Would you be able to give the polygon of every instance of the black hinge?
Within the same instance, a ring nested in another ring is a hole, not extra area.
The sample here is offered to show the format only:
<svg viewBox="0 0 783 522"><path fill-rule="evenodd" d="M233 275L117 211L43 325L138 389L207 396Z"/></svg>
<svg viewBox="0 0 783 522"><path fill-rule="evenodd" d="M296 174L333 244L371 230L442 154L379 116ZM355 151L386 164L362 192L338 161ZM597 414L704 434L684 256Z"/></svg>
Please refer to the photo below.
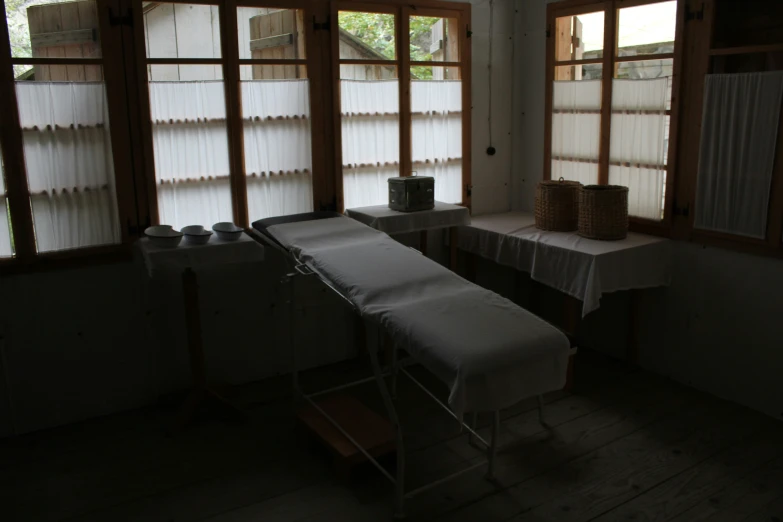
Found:
<svg viewBox="0 0 783 522"><path fill-rule="evenodd" d="M113 10L110 6L109 11L109 26L115 26L124 25L133 26L132 8L128 8L127 14L123 15L115 15Z"/></svg>
<svg viewBox="0 0 783 522"><path fill-rule="evenodd" d="M472 192L473 186L470 184L466 184L466 193L468 197L470 197L472 196Z"/></svg>
<svg viewBox="0 0 783 522"><path fill-rule="evenodd" d="M467 38L471 38L471 37L473 33L469 28L469 27L466 26L466 34Z"/></svg>
<svg viewBox="0 0 783 522"><path fill-rule="evenodd" d="M697 20L701 21L704 17L704 3L702 3L700 9L697 11L692 11L686 4L686 21Z"/></svg>
<svg viewBox="0 0 783 522"><path fill-rule="evenodd" d="M551 25L547 25L546 32L546 37L549 38L551 37Z"/></svg>
<svg viewBox="0 0 783 522"><path fill-rule="evenodd" d="M687 217L689 214L689 203L687 204L683 207L678 206L678 203L676 199L674 199L673 204L673 214L676 216L683 216Z"/></svg>
<svg viewBox="0 0 783 522"><path fill-rule="evenodd" d="M316 22L316 19L314 15L313 17L313 30L315 31L322 30L329 31L330 29L330 18L331 17L327 16L325 22L321 23Z"/></svg>

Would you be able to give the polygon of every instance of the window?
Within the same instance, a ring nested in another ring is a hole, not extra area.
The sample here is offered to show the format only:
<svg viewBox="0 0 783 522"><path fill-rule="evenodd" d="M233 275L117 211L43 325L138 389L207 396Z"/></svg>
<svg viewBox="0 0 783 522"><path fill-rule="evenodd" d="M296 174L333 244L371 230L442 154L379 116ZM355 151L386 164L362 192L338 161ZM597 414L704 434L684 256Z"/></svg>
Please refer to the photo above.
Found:
<svg viewBox="0 0 783 522"><path fill-rule="evenodd" d="M395 0L370 4L338 1L287 0L283 5L256 0L169 0L163 3L138 0L36 0L8 3L0 48L3 171L0 177L0 264L124 251L151 224L210 226L219 221L232 221L243 226L266 217L387 202L387 178L417 174L435 177L438 200L470 204L469 107L470 50L467 41L471 5L429 2L426 7Z"/></svg>
<svg viewBox="0 0 783 522"><path fill-rule="evenodd" d="M634 2L628 7L620 0L614 0L607 9L601 4L576 7L550 5L549 18L548 76L550 89L547 99L548 120L545 177L549 179L562 178L588 184L613 184L629 186L629 213L632 217L659 223L669 219L666 210L667 193L672 194L672 170L668 160L674 143L670 140L670 130L676 123L672 102L677 15L677 1Z"/></svg>
<svg viewBox="0 0 783 522"><path fill-rule="evenodd" d="M470 160L462 152L469 150L469 116L469 82L462 83L470 69L463 11L416 9L414 15L409 7L378 6L378 12L366 12L343 9L341 3L335 12L340 30L331 35L339 50L340 96L341 171L345 208L387 203L388 177L415 175L435 177L436 201L469 204Z"/></svg>
<svg viewBox="0 0 783 522"><path fill-rule="evenodd" d="M13 77L13 92L6 92L4 114L14 128L3 136L5 157L11 160L3 166L5 181L0 190L5 195L5 186L16 186L15 193L2 198L2 223L0 229L6 230L9 217L15 231L23 232L22 237L14 235L14 252L26 257L32 254L116 244L122 241L120 213L129 210L119 205L117 194L119 185L124 188L124 167L117 168L111 125L115 117L121 120L123 114L114 112L113 103L125 97L121 86L109 85L105 77L112 74L112 66L106 62L102 48L112 46L116 35L104 34L96 0L84 0L79 2L59 3L46 2L6 3L6 18L9 35L2 62ZM6 247L0 246L0 255L12 253ZM0 245L8 242L0 232Z"/></svg>

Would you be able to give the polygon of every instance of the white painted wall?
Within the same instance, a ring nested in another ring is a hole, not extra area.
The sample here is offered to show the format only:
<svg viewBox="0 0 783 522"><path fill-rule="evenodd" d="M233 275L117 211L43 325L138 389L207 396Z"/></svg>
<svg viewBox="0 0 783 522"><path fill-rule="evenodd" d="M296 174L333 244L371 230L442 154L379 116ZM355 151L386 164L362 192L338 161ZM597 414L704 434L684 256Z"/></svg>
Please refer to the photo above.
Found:
<svg viewBox="0 0 783 522"><path fill-rule="evenodd" d="M510 193L512 166L512 106L514 102L512 80L516 5L522 2L512 0L481 0L472 2L472 138L472 199L474 215L493 213L510 210ZM490 3L494 12L492 35L492 62L490 67L489 57L490 29ZM494 156L487 155L486 150L490 143L497 150ZM492 141L488 140L490 124L492 131ZM491 122L490 118L490 77L491 81Z"/></svg>
<svg viewBox="0 0 783 522"><path fill-rule="evenodd" d="M642 323L640 329L640 361L642 366L723 398L743 404L779 418L783 418L783 299L783 261L738 253L677 241L673 247L674 275L670 288L642 292ZM515 89L513 175L511 180L513 209L532 210L535 187L543 175L544 112L545 92L545 50L546 0L526 0L518 2L514 64ZM624 352L615 343L607 342L599 347L616 356ZM609 325L604 316L593 322Z"/></svg>

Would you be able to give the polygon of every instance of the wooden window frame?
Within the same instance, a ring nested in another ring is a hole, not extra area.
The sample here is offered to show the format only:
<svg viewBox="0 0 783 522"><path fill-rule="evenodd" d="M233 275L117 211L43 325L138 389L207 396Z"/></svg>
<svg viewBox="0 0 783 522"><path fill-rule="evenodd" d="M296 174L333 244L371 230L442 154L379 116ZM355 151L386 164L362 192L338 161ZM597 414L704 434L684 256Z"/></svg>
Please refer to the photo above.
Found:
<svg viewBox="0 0 783 522"><path fill-rule="evenodd" d="M217 59L147 59L142 0L97 0L102 52L101 58L12 58L7 25L0 27L0 93L7 116L0 130L0 138L6 175L6 189L15 249L14 257L0 259L3 274L54 268L71 267L131 259L131 242L143 234L144 228L159 221L147 68L148 64L165 63L222 65L225 85L232 210L234 221L243 226L249 225L245 169L241 97L240 66L255 63L301 64L307 67L310 84L313 209L343 210L339 101L339 51L332 49L337 27L336 6L346 9L394 12L397 17L397 65L400 74L401 130L401 171L409 174L411 165L410 88L410 57L408 51L408 16L415 15L459 19L460 62L431 62L436 66L460 66L462 76L462 205L471 205L471 87L470 4L437 0L365 0L360 2L320 0L169 0L165 3L218 5L221 30L221 57ZM111 139L114 162L121 244L36 254L32 213L30 205L21 132L12 66L18 64L77 64L102 65L109 103ZM236 7L260 7L303 10L305 14L305 59L269 60L239 59ZM330 31L316 30L310 21L331 24Z"/></svg>
<svg viewBox="0 0 783 522"><path fill-rule="evenodd" d="M141 124L146 165L144 174L146 179L147 205L151 222L159 223L157 188L155 169L148 81L146 69L148 65L164 63L191 64L210 64L222 66L226 109L231 192L233 219L236 224L247 228L252 217L248 215L247 186L244 161L244 144L240 73L240 66L257 64L278 65L303 65L307 68L310 85L312 177L313 187L313 209L323 208L327 189L322 182L329 176L325 159L324 108L317 98L323 90L319 48L313 25L307 22L318 14L314 1L308 0L167 0L163 3L209 5L219 7L221 57L210 59L191 59L181 58L163 59L147 58L143 23L142 0L133 0L135 47L137 59L137 81L140 104ZM238 7L296 9L304 11L305 59L239 59L237 13Z"/></svg>
<svg viewBox="0 0 783 522"><path fill-rule="evenodd" d="M110 23L111 13L120 13L120 0L96 0L101 50L101 58L18 58L12 56L6 19L0 26L0 101L5 115L0 136L6 180L6 190L15 250L13 257L0 259L0 267L4 275L24 272L73 267L85 264L111 262L131 258L129 245L135 238L138 222L133 171L133 155L128 144L130 140L129 130L128 93L126 89L121 30ZM13 65L98 65L102 67L110 122L110 132L115 181L115 192L120 232L120 243L46 252L36 252L34 225L24 152L24 140L20 122Z"/></svg>
<svg viewBox="0 0 783 522"><path fill-rule="evenodd" d="M673 59L672 94L670 117L670 131L667 158L664 215L661 221L631 216L628 224L632 231L664 236L670 236L674 206L673 201L677 179L677 148L680 106L680 86L685 15L685 0L678 0L677 7L674 52L663 54L653 54L624 57L617 57L618 39L619 9L661 3L668 0L567 0L548 4L547 9L546 82L545 111L544 180L551 179L553 92L555 67L571 65L602 63L601 106L598 170L598 184L608 184L610 156L612 85L615 65L625 61L635 61ZM589 13L604 11L604 44L601 59L574 59L557 61L555 54L556 40L554 36L557 18Z"/></svg>
<svg viewBox="0 0 783 522"><path fill-rule="evenodd" d="M395 66L398 70L399 94L400 157L399 162L400 176L410 176L413 170L412 153L412 133L410 88L411 84L410 70L412 66L455 66L460 68L462 100L462 200L459 204L471 208L472 177L471 164L471 47L470 43L471 7L469 3L444 2L427 0L410 2L403 0L335 0L330 3L330 19L333 26L331 33L332 99L333 111L334 158L333 162L336 210L344 212L343 174L341 128L340 75L340 65L356 63L365 64L386 64ZM377 61L340 59L339 48L338 14L340 10L392 14L395 18L395 42L396 52L394 60ZM421 16L457 19L458 32L459 62L410 62L409 20L411 16Z"/></svg>
<svg viewBox="0 0 783 522"><path fill-rule="evenodd" d="M694 229L696 197L704 86L705 77L712 71L713 57L783 51L783 42L764 45L746 45L734 47L716 47L714 39L714 30L717 13L715 0L681 0L688 12L700 14L688 23L688 45L683 58L688 66L683 69L683 83L686 87L682 94L683 113L681 139L681 153L678 159L678 171L682 174L677 184L675 199L679 204L672 234L674 238L691 241L697 243L759 255L783 258L783 156L783 109L781 114L771 186L765 239L757 239L725 233Z"/></svg>

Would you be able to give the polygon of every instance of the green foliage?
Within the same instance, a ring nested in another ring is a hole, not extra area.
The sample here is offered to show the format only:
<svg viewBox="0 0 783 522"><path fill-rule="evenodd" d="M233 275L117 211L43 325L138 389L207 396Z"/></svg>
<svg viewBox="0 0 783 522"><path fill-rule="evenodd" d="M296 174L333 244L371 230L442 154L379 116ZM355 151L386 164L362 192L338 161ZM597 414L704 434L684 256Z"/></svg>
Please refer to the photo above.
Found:
<svg viewBox="0 0 783 522"><path fill-rule="evenodd" d="M27 15L27 8L33 5L39 5L63 2L68 0L5 0L6 18L8 26L10 43L13 57L31 57L32 53ZM27 65L14 65L14 72L16 77L30 69L31 67Z"/></svg>
<svg viewBox="0 0 783 522"><path fill-rule="evenodd" d="M344 11L339 13L339 27L357 37L370 47L389 59L395 59L395 33L394 16L390 14ZM431 27L440 19L436 18L415 16L410 18L410 61L428 61L433 59L430 50L431 37L430 35ZM418 79L432 79L432 70L428 67L415 67L412 72Z"/></svg>

